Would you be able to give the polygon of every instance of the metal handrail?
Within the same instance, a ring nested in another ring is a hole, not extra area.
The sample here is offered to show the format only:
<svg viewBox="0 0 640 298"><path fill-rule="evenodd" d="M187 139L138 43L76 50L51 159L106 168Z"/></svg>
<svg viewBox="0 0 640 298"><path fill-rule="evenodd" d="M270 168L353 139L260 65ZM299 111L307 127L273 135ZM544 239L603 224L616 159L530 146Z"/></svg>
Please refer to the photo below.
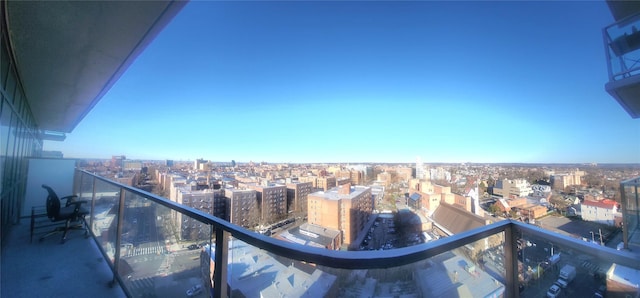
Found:
<svg viewBox="0 0 640 298"><path fill-rule="evenodd" d="M140 196L212 226L218 235L222 235L221 231L248 244L272 253L294 260L313 263L317 265L341 269L371 269L395 267L414 263L463 246L499 233L505 233L505 248L506 296L518 296L517 260L515 246L516 239L523 234L532 235L563 246L569 247L578 252L597 256L615 263L623 264L640 270L640 262L636 255L623 251L618 251L594 245L528 224L526 224L508 219L434 241L418 245L390 250L381 251L336 251L277 240L238 226L209 214L139 189L128 186L96 175L84 170L77 170L82 173L136 195ZM215 274L218 278L222 278L220 274Z"/></svg>

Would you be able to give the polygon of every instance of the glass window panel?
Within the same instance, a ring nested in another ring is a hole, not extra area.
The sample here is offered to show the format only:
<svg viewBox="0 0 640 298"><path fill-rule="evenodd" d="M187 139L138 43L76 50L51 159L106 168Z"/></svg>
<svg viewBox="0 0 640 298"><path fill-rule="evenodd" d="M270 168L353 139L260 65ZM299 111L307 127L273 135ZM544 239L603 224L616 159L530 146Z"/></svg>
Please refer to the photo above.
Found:
<svg viewBox="0 0 640 298"><path fill-rule="evenodd" d="M5 47L4 46L0 46L0 50L1 54L0 53L1 58L0 63L0 85L1 83L3 87L5 83L6 83L6 81L8 74L10 62L9 61L8 52L7 52Z"/></svg>

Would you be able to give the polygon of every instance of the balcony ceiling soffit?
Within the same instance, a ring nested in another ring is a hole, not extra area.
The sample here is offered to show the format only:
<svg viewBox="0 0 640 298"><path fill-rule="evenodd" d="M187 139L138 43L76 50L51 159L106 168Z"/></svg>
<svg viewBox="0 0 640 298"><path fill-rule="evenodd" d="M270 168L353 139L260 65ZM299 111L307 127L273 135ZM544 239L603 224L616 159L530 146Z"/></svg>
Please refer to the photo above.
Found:
<svg viewBox="0 0 640 298"><path fill-rule="evenodd" d="M629 16L640 13L640 1L629 1L611 0L607 0L606 2L612 15L616 22L621 20Z"/></svg>
<svg viewBox="0 0 640 298"><path fill-rule="evenodd" d="M173 18L186 2L156 1L7 1L7 16L11 42L20 78L32 111L40 129L70 133L97 103L138 55L167 23Z"/></svg>

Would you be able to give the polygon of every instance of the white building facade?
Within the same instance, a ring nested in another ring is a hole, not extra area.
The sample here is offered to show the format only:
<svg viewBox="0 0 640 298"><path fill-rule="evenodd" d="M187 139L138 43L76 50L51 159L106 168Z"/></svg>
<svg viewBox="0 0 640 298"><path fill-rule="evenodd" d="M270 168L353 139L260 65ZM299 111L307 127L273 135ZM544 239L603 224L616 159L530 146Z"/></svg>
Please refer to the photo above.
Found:
<svg viewBox="0 0 640 298"><path fill-rule="evenodd" d="M618 206L617 202L607 199L596 201L584 200L581 205L581 214L583 220L596 222L614 226L616 214L619 214L618 210Z"/></svg>

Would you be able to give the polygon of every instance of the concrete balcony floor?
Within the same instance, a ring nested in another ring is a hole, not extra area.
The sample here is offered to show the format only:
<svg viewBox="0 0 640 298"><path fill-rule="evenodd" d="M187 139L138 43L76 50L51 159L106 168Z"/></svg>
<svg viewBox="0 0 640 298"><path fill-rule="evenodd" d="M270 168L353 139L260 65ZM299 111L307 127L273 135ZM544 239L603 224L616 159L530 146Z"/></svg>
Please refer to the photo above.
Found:
<svg viewBox="0 0 640 298"><path fill-rule="evenodd" d="M29 219L22 219L20 224L13 226L1 247L0 297L85 297L100 298L127 297L117 282L113 287L109 286L113 278L113 274L106 261L100 252L95 242L91 237L85 238L83 231L69 231L65 244L60 244L61 234L52 235L40 242L38 238L42 233L35 235L32 243L30 243L29 226Z"/></svg>

